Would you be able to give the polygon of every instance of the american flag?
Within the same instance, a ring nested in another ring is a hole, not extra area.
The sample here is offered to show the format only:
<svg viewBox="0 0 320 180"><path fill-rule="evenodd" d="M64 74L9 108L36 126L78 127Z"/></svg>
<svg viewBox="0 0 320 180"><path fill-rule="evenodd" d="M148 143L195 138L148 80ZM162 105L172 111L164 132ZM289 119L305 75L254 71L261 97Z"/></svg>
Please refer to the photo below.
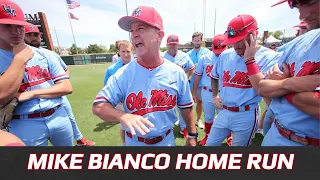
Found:
<svg viewBox="0 0 320 180"><path fill-rule="evenodd" d="M80 3L79 3L74 0L66 0L68 7L68 9L73 9L77 7L80 7Z"/></svg>
<svg viewBox="0 0 320 180"><path fill-rule="evenodd" d="M75 15L69 12L70 18L75 20L79 20Z"/></svg>

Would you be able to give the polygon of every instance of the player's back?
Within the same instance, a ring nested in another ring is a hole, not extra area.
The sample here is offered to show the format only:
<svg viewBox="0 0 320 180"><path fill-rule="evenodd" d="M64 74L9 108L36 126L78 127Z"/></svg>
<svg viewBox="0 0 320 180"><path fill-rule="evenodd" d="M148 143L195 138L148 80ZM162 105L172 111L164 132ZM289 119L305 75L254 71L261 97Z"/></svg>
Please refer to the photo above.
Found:
<svg viewBox="0 0 320 180"><path fill-rule="evenodd" d="M320 74L320 29L309 31L309 32L298 37L287 44L280 59L279 64L285 63L285 64L289 65L291 76L296 77L302 76ZM320 138L320 121L309 115L301 111L288 102L283 96L279 98L274 98L271 103L270 107L274 113L277 120L285 127L295 132L300 134Z"/></svg>

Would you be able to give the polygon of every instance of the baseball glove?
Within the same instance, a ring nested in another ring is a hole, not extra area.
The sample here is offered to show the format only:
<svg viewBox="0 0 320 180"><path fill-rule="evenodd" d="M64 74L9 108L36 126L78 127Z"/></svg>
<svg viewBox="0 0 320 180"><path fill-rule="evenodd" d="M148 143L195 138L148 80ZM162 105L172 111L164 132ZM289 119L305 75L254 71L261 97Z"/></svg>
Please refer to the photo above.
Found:
<svg viewBox="0 0 320 180"><path fill-rule="evenodd" d="M8 125L12 118L13 114L14 111L19 102L20 101L16 98L14 98L6 105L0 105L0 130L7 129L8 127Z"/></svg>

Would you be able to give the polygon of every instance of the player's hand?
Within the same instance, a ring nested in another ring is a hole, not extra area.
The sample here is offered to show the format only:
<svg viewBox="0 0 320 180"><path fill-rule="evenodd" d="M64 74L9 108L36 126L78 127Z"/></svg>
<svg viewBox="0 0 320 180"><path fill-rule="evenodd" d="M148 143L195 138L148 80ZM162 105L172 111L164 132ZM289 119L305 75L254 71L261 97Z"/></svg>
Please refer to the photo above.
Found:
<svg viewBox="0 0 320 180"><path fill-rule="evenodd" d="M33 91L25 91L27 92L17 93L15 97L20 101L18 102L24 102L34 98L35 97L35 93L34 95Z"/></svg>
<svg viewBox="0 0 320 180"><path fill-rule="evenodd" d="M133 136L136 135L136 131L137 131L142 135L144 135L150 132L149 128L147 127L153 128L154 126L148 119L143 117L139 115L130 114L126 114L122 116L120 122L125 125L125 126L129 128L130 131Z"/></svg>
<svg viewBox="0 0 320 180"><path fill-rule="evenodd" d="M218 96L213 98L213 102L216 108L221 109L223 109L223 105L222 107L223 103L222 99Z"/></svg>
<svg viewBox="0 0 320 180"><path fill-rule="evenodd" d="M24 62L25 63L26 63L33 57L34 53L32 49L23 42L22 42L17 45L12 45L13 47L13 52L15 56L16 57L20 60Z"/></svg>
<svg viewBox="0 0 320 180"><path fill-rule="evenodd" d="M282 80L287 78L290 77L290 71L288 65L284 64L282 66L284 70L283 72L279 69L279 65L277 64L275 64L266 74L265 78L267 79L276 80Z"/></svg>
<svg viewBox="0 0 320 180"><path fill-rule="evenodd" d="M186 143L185 147L186 146L196 146L197 144L197 139L195 138L187 138Z"/></svg>
<svg viewBox="0 0 320 180"><path fill-rule="evenodd" d="M257 39L255 31L254 33L249 34L250 40L250 45L246 40L245 43L246 49L244 53L244 59L246 60L250 58L255 56L256 53L260 47L261 46L257 43Z"/></svg>

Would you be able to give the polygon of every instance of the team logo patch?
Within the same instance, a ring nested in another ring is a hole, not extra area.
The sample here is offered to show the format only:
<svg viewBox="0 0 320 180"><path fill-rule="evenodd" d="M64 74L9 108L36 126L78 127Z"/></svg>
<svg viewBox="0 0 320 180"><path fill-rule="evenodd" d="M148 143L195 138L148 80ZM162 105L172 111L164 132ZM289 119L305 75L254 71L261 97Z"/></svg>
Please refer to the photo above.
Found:
<svg viewBox="0 0 320 180"><path fill-rule="evenodd" d="M34 30L35 29L34 26L29 26L29 27L30 30Z"/></svg>
<svg viewBox="0 0 320 180"><path fill-rule="evenodd" d="M140 16L141 12L141 9L139 7L137 8L133 11L132 16Z"/></svg>
<svg viewBox="0 0 320 180"><path fill-rule="evenodd" d="M22 84L19 89L19 92L23 92L28 88L34 86L39 85L49 80L51 80L51 76L49 71L45 67L44 69L42 68L38 65L30 67L26 67L25 71L27 74L27 78L28 78L27 82L24 82L23 80Z"/></svg>
<svg viewBox="0 0 320 180"><path fill-rule="evenodd" d="M132 93L127 96L126 101L126 105L128 109L128 110L132 111L132 114L140 115L142 116L149 113L159 111L166 111L170 109L173 109L176 105L177 99L176 95L172 95L168 94L168 90L151 90L151 97L148 103L146 96L145 98L142 91L138 93Z"/></svg>
<svg viewBox="0 0 320 180"><path fill-rule="evenodd" d="M15 17L16 15L15 9L12 9L10 5L5 5L3 4L1 5L4 11L4 12L8 13L9 16L11 16Z"/></svg>
<svg viewBox="0 0 320 180"><path fill-rule="evenodd" d="M295 71L296 63L289 64L290 74L291 77L297 76L295 77L310 75L320 74L320 62L318 62L306 61L301 67L297 74L295 74Z"/></svg>

